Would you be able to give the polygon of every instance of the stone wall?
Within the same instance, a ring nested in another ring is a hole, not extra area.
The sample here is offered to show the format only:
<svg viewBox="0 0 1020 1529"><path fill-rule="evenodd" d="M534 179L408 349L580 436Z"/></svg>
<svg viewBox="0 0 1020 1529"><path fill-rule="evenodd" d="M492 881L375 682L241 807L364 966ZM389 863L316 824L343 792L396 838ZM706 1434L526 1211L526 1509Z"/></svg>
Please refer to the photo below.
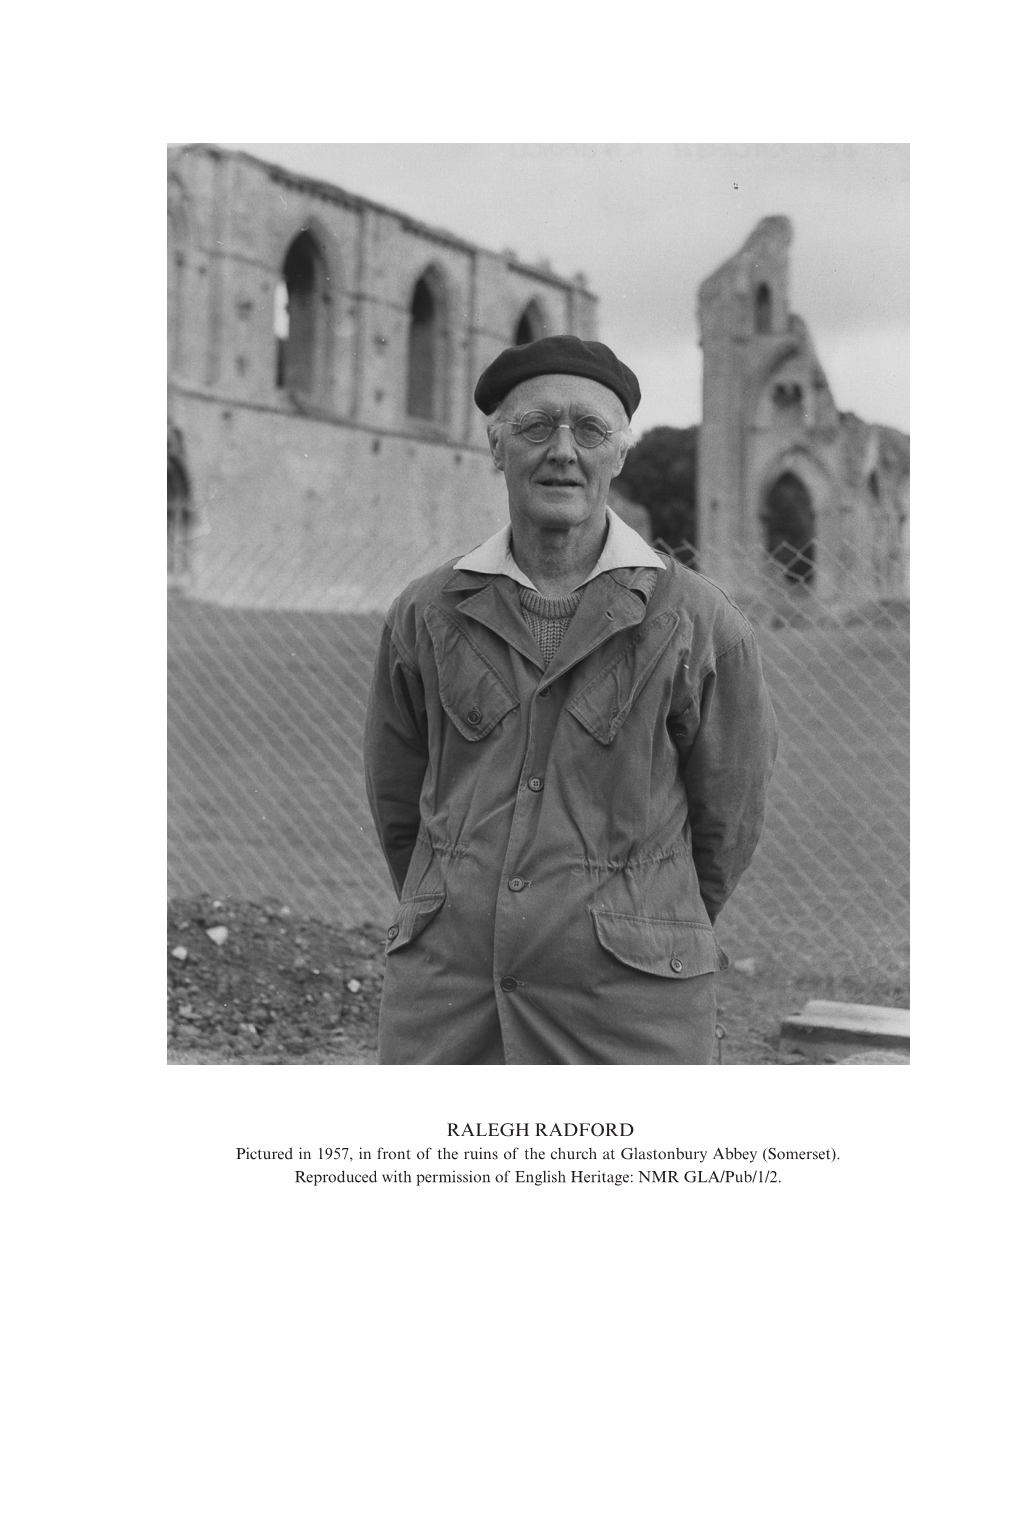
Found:
<svg viewBox="0 0 1020 1529"><path fill-rule="evenodd" d="M187 542L171 552L180 582L201 596L237 603L284 603L352 609L381 609L415 572L478 543L506 519L505 489L489 458L482 417L470 397L479 372L506 345L514 343L526 312L532 334L566 332L595 338L597 300L580 284L483 249L331 185L313 181L249 156L193 144L170 153L168 211L168 411L190 487ZM409 385L413 353L419 386Z"/></svg>

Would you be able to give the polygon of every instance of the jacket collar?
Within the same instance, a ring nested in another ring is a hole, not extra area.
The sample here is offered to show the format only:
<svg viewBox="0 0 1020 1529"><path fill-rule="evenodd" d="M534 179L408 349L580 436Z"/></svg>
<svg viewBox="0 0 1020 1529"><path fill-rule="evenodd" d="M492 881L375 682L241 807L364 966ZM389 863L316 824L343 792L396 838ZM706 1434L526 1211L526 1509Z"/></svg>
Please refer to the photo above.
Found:
<svg viewBox="0 0 1020 1529"><path fill-rule="evenodd" d="M650 568L661 569L666 565L641 536L624 522L612 509L607 509L607 535L598 559L581 585L588 583L603 573L623 569ZM536 587L519 567L513 557L511 543L511 525L507 525L454 564L454 570L507 576L515 582L531 589Z"/></svg>
<svg viewBox="0 0 1020 1529"><path fill-rule="evenodd" d="M641 624L664 561L610 509L610 529L598 563L583 584L584 596L546 673L549 680L557 678L616 633ZM481 623L541 669L545 661L521 611L515 584L535 588L518 569L516 576L508 571L507 560L512 564L508 526L456 563L443 589L444 594L464 596L457 603L457 611ZM616 563L617 556L630 558L626 563Z"/></svg>
<svg viewBox="0 0 1020 1529"><path fill-rule="evenodd" d="M538 644L525 620L514 585L505 578L465 570L455 571L444 588L444 593L465 593L465 597L457 602L457 610L488 628L540 668L545 664Z"/></svg>
<svg viewBox="0 0 1020 1529"><path fill-rule="evenodd" d="M639 597L646 606L656 586L657 580L657 570L648 565L640 567L623 567L610 570L610 577L622 588L630 591ZM660 562L659 567L665 566Z"/></svg>
<svg viewBox="0 0 1020 1529"><path fill-rule="evenodd" d="M603 578L585 585L582 600L546 673L548 683L561 676L616 633L641 625L659 573L652 566L612 570ZM488 628L538 667L544 667L544 659L522 613L514 584L506 578L465 569L454 570L444 587L444 594L464 596L457 601L457 611Z"/></svg>
<svg viewBox="0 0 1020 1529"><path fill-rule="evenodd" d="M616 634L640 626L646 614L649 596L656 583L657 573L652 567L614 571L586 587L580 604L544 676L545 682L549 684L571 669ZM618 572L635 575L634 582L616 576Z"/></svg>

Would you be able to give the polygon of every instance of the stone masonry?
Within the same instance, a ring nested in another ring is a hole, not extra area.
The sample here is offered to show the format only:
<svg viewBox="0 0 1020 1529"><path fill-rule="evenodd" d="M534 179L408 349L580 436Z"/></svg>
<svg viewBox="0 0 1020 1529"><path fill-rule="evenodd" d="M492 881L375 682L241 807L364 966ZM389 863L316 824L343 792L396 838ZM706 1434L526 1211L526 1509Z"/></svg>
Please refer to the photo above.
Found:
<svg viewBox="0 0 1020 1529"><path fill-rule="evenodd" d="M570 280L485 249L355 195L243 154L205 144L170 151L168 219L168 564L172 583L224 603L380 610L413 575L481 541L506 520L505 488L489 457L483 420L471 397L481 369L506 345L560 331L595 338L597 302L580 277Z"/></svg>

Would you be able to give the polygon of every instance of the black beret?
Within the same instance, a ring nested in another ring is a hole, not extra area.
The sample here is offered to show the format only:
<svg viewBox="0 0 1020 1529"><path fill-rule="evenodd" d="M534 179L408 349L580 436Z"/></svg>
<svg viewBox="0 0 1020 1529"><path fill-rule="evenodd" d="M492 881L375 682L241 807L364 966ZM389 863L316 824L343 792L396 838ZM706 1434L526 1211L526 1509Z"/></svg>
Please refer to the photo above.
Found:
<svg viewBox="0 0 1020 1529"><path fill-rule="evenodd" d="M585 341L573 335L564 334L544 337L529 343L504 349L481 374L474 392L474 401L485 415L491 414L514 387L532 377L551 374L575 375L596 381L614 392L624 405L629 421L640 402L640 389L636 375L617 358L608 346L597 341Z"/></svg>

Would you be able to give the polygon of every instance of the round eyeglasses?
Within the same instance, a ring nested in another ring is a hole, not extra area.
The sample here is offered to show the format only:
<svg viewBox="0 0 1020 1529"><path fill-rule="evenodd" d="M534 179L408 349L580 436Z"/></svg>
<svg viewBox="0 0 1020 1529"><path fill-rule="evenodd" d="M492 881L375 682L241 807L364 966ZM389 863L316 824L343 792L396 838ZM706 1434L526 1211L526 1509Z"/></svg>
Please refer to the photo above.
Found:
<svg viewBox="0 0 1020 1529"><path fill-rule="evenodd" d="M571 423L566 422L558 423L549 415L541 411L532 411L512 421L512 432L522 435L529 443L540 444L546 442L556 430L565 428L569 429L577 446L586 449L592 449L602 444L610 436L618 432L613 430L598 416L585 416Z"/></svg>

